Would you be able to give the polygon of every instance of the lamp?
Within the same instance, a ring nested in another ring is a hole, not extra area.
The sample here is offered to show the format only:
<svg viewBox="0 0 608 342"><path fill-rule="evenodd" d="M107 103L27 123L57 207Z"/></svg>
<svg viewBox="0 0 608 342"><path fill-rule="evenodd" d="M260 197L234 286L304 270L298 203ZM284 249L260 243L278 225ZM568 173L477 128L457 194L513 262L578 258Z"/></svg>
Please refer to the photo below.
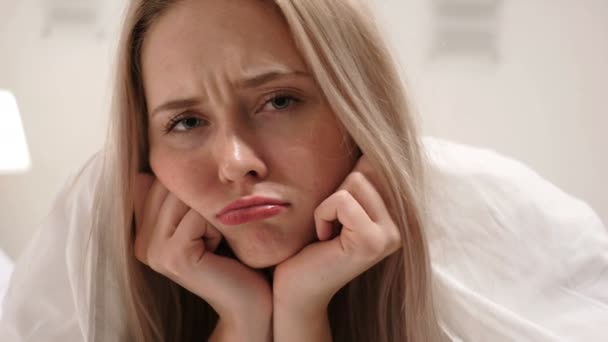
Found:
<svg viewBox="0 0 608 342"><path fill-rule="evenodd" d="M25 172L30 169L31 164L29 153L25 136L16 100L12 93L8 91L0 89L0 174L15 173Z"/></svg>

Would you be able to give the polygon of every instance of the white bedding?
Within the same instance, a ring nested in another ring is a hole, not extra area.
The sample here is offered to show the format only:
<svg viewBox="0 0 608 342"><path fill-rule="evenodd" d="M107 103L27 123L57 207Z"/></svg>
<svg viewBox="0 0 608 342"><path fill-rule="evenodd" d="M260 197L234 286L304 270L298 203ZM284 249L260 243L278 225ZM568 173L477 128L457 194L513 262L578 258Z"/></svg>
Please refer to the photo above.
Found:
<svg viewBox="0 0 608 342"><path fill-rule="evenodd" d="M13 267L13 263L11 259L6 255L2 249L0 249L0 303L3 301L4 295L8 287L10 277L12 273ZM0 304L0 319L2 315L2 307Z"/></svg>
<svg viewBox="0 0 608 342"><path fill-rule="evenodd" d="M438 315L452 341L479 342L547 341L580 342L608 341L608 234L603 224L587 204L565 193L519 162L491 151L430 138L424 140L424 148L430 158L428 177L430 181L428 234ZM50 215L17 262L0 324L0 341L28 342L41 341L119 341L125 331L122 307L118 301L118 285L112 281L112 270L98 260L105 260L100 250L90 254L83 252L89 237L87 229L93 193L101 166L101 155L97 155L86 165L73 185L66 185L58 197ZM89 268L83 273L82 260L90 260ZM81 290L96 289L94 298Z"/></svg>

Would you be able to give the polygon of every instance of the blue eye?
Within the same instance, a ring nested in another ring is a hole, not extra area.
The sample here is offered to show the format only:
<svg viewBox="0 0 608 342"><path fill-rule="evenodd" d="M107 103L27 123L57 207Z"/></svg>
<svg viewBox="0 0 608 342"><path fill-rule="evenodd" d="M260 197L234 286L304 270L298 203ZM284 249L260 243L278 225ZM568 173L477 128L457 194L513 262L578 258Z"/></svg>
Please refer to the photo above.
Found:
<svg viewBox="0 0 608 342"><path fill-rule="evenodd" d="M180 131L183 131L192 129L197 127L201 125L201 120L197 118L191 117L180 120L175 126L174 129L178 128L176 127L180 127L182 128L176 130Z"/></svg>
<svg viewBox="0 0 608 342"><path fill-rule="evenodd" d="M277 95L273 95L270 99L266 101L264 105L261 109L263 111L278 111L285 110L294 105L292 104L299 102L300 100L292 96L288 95L283 95L279 94ZM273 108L266 108L270 104Z"/></svg>
<svg viewBox="0 0 608 342"><path fill-rule="evenodd" d="M187 132L202 125L204 120L191 116L190 117L182 115L178 115L177 117L171 119L166 125L165 132L168 133L172 131L181 132Z"/></svg>
<svg viewBox="0 0 608 342"><path fill-rule="evenodd" d="M276 97L271 100L271 102L275 108L279 109L283 109L287 107L288 107L292 100L291 98L284 96L282 97Z"/></svg>

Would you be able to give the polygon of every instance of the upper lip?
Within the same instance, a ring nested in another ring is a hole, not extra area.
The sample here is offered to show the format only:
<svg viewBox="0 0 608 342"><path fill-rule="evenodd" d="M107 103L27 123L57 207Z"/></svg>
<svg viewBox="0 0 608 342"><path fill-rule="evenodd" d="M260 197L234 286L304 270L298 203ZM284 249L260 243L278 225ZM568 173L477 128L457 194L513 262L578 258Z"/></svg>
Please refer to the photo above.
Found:
<svg viewBox="0 0 608 342"><path fill-rule="evenodd" d="M288 203L284 201L277 199L265 197L255 196L249 196L247 197L243 197L235 201L228 205L220 211L217 215L218 217L230 211L254 206L265 205L287 205Z"/></svg>

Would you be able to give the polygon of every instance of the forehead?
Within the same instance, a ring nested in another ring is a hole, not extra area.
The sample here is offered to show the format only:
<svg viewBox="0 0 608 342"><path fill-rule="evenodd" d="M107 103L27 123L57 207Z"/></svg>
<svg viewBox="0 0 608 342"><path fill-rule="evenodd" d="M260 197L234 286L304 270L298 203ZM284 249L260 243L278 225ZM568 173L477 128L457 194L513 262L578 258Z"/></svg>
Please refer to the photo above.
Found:
<svg viewBox="0 0 608 342"><path fill-rule="evenodd" d="M271 1L259 0L187 0L178 2L159 18L150 28L146 35L142 49L142 67L146 88L153 87L158 84L168 85L197 75L205 79L220 78L233 82L249 74L256 73L256 69L265 69L279 65L282 69L307 70L294 44L290 32L279 11Z"/></svg>

